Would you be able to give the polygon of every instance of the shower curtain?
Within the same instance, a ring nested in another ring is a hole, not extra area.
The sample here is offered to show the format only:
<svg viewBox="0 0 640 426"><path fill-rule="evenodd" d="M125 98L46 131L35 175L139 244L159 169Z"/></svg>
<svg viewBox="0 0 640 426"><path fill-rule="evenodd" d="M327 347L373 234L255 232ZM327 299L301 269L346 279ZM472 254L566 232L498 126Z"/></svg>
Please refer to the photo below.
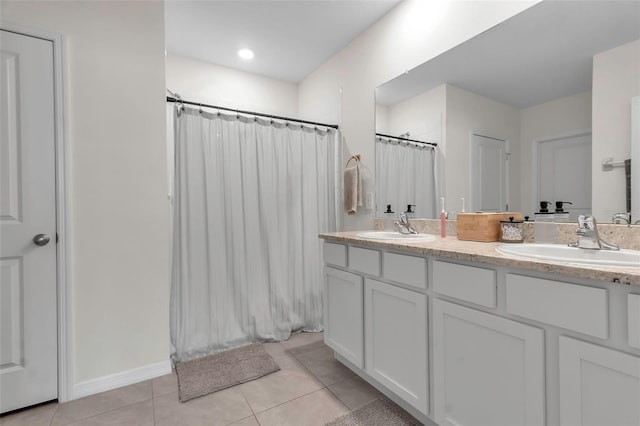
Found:
<svg viewBox="0 0 640 426"><path fill-rule="evenodd" d="M415 217L422 218L437 218L436 169L436 151L433 146L405 141L376 137L376 168L377 216L383 217L387 205L391 204L393 210L397 215L401 212L406 210L409 204L414 205Z"/></svg>
<svg viewBox="0 0 640 426"><path fill-rule="evenodd" d="M319 331L323 330L321 241L317 233L336 231L338 218L338 166L339 133L333 129L321 129L251 117L207 112L175 106L173 224L173 253L171 299L171 333L173 362L178 362L252 342L287 339L292 331Z"/></svg>

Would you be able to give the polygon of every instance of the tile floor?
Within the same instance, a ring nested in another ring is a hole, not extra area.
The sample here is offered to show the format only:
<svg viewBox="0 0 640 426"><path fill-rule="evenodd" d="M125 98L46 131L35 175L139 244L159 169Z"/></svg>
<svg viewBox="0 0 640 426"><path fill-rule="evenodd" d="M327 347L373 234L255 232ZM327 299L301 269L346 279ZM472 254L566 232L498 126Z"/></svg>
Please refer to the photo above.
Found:
<svg viewBox="0 0 640 426"><path fill-rule="evenodd" d="M333 353L323 342L323 333L297 333L285 342L263 344L266 350L281 367L280 371L253 381L183 403L178 402L176 373L62 404L52 403L17 413L0 417L0 426L57 426L62 425L95 426L105 425L174 426L226 425L243 426L271 425L286 426L320 426L381 396L379 392L333 358Z"/></svg>

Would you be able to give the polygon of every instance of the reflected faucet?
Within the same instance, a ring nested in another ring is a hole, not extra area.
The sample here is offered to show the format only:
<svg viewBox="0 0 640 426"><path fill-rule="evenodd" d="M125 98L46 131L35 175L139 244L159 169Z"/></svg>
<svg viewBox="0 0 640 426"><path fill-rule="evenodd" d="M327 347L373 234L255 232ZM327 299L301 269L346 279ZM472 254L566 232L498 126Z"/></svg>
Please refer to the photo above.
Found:
<svg viewBox="0 0 640 426"><path fill-rule="evenodd" d="M410 225L408 217L406 212L402 212L399 217L399 220L395 221L394 225L394 229L398 232L402 234L418 234L418 232Z"/></svg>
<svg viewBox="0 0 640 426"><path fill-rule="evenodd" d="M631 223L631 214L629 213L617 213L612 216L612 222L616 223L620 223L620 221L624 221L626 223L630 225Z"/></svg>
<svg viewBox="0 0 640 426"><path fill-rule="evenodd" d="M596 219L592 216L579 215L578 220L579 226L576 231L578 237L578 241L567 245L578 248L600 250L600 249L609 250L619 250L619 247L615 245L607 243L601 239L598 232Z"/></svg>

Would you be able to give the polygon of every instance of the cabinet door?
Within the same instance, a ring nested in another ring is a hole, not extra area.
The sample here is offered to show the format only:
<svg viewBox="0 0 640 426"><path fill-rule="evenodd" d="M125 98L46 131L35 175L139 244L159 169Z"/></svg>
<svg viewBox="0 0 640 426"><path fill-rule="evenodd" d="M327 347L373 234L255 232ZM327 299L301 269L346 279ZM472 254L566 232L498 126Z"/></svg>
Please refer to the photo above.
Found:
<svg viewBox="0 0 640 426"><path fill-rule="evenodd" d="M363 368L363 278L357 275L327 267L324 268L325 295L324 312L324 322L325 326L324 337L325 344L344 357L359 368Z"/></svg>
<svg viewBox="0 0 640 426"><path fill-rule="evenodd" d="M400 288L374 280L366 279L365 284L365 294L366 372L421 412L427 415L427 391L428 393L426 338L427 331L426 304L426 295Z"/></svg>
<svg viewBox="0 0 640 426"><path fill-rule="evenodd" d="M450 425L463 426L467 425L482 426L541 425L545 423L544 400L544 338L542 330L513 321L440 300L433 300L433 342L434 414L436 422L441 426Z"/></svg>
<svg viewBox="0 0 640 426"><path fill-rule="evenodd" d="M560 401L561 425L618 425L623 426L640 425L640 357L567 337L561 335L559 345L560 355L559 359Z"/></svg>

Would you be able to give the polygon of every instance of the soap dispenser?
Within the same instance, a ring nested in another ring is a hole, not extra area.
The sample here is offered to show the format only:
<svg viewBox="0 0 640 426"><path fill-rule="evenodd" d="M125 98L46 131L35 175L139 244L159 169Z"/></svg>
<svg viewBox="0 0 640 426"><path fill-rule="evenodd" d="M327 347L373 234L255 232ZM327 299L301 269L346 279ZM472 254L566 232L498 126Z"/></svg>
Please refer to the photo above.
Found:
<svg viewBox="0 0 640 426"><path fill-rule="evenodd" d="M412 209L417 206L416 205L410 204L407 205L406 216L410 219L411 219L415 217L415 211Z"/></svg>
<svg viewBox="0 0 640 426"><path fill-rule="evenodd" d="M547 201L540 201L540 211L534 213L535 218L534 231L535 242L540 243L555 243L557 235L557 227L554 221L554 213L550 212L549 211L548 207L551 203Z"/></svg>
<svg viewBox="0 0 640 426"><path fill-rule="evenodd" d="M391 204L387 204L386 206L386 210L384 213L384 230L387 231L393 231L394 229L394 224L395 220L394 213L392 210Z"/></svg>
<svg viewBox="0 0 640 426"><path fill-rule="evenodd" d="M572 203L567 201L556 201L555 204L556 207L554 213L554 221L557 222L568 222L570 221L569 217L569 213L568 211L564 211L563 204L568 204L572 205Z"/></svg>

